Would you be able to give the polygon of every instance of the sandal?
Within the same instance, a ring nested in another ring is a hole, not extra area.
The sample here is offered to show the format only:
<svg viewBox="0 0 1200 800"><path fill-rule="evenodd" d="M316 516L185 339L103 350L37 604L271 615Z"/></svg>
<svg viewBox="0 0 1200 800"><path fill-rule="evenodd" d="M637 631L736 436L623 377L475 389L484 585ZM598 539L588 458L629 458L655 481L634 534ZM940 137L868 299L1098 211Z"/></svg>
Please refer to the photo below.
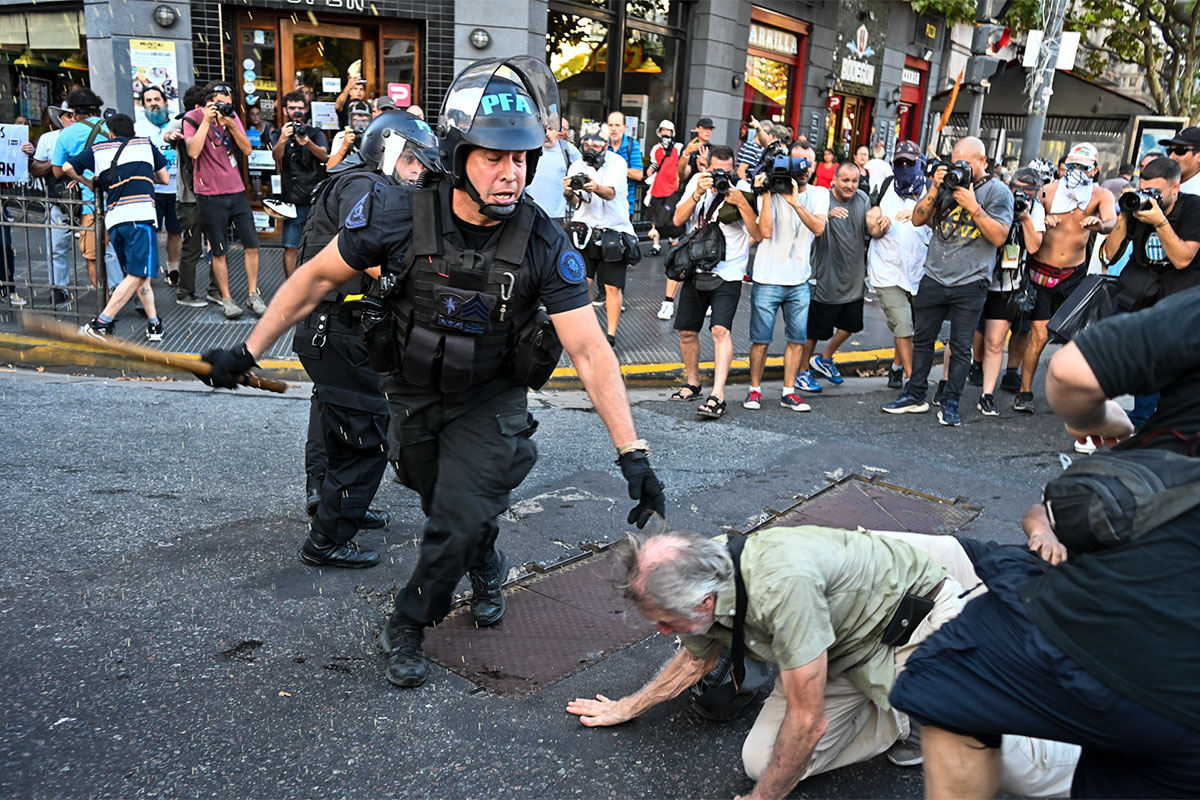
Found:
<svg viewBox="0 0 1200 800"><path fill-rule="evenodd" d="M726 404L723 400L719 400L714 396L710 395L697 409L697 414L702 417L717 419L721 418L724 414L726 410Z"/></svg>
<svg viewBox="0 0 1200 800"><path fill-rule="evenodd" d="M670 400L687 401L691 401L697 399L701 390L701 386L697 385L685 384L670 395ZM685 389L689 394L684 394Z"/></svg>

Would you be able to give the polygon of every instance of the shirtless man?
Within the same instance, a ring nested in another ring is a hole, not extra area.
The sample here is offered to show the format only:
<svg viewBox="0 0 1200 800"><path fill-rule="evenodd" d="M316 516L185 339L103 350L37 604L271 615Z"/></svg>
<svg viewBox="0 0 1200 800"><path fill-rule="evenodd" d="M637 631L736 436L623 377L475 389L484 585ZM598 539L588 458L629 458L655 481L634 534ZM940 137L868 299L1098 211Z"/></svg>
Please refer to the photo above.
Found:
<svg viewBox="0 0 1200 800"><path fill-rule="evenodd" d="M1087 243L1091 232L1108 234L1116 223L1115 201L1111 192L1093 183L1098 171L1096 148L1089 143L1080 143L1071 148L1066 158L1062 178L1042 187L1040 199L1046 211L1045 230L1040 248L1029 253L1027 265L1036 293L1036 302L1031 317L1031 337L1023 359L1021 382L1013 407L1018 412L1034 414L1032 386L1039 359L1048 341L1048 322L1087 274Z"/></svg>

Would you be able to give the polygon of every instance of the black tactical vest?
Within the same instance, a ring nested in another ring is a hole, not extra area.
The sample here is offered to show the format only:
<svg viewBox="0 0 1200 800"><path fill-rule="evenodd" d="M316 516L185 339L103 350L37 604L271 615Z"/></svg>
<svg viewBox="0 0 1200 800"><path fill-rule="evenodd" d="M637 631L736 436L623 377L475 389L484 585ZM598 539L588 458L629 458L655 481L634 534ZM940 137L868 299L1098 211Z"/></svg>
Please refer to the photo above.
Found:
<svg viewBox="0 0 1200 800"><path fill-rule="evenodd" d="M396 334L404 380L418 387L433 387L447 393L458 393L492 379L504 372L507 352L511 344L514 321L526 320L531 310L512 306L512 296L535 219L535 211L530 201L522 197L516 216L504 223L496 246L480 251L459 248L444 236L449 220L443 218L443 203L448 210L450 186L443 184L413 192L413 234L401 290L390 295L389 302L396 319Z"/></svg>
<svg viewBox="0 0 1200 800"><path fill-rule="evenodd" d="M315 256L335 238L342 222L339 207L340 194L351 190L363 195L372 191L378 186L394 182L366 169L348 169L331 176L320 184L315 191L310 213L303 228L297 263L302 265ZM340 302L347 294L364 294L375 281L364 273L353 278L327 295L323 302Z"/></svg>
<svg viewBox="0 0 1200 800"><path fill-rule="evenodd" d="M325 177L325 168L306 146L301 145L293 139L286 144L281 162L282 196L285 202L300 206L305 206L311 204L313 191ZM316 129L309 127L305 130L310 138Z"/></svg>

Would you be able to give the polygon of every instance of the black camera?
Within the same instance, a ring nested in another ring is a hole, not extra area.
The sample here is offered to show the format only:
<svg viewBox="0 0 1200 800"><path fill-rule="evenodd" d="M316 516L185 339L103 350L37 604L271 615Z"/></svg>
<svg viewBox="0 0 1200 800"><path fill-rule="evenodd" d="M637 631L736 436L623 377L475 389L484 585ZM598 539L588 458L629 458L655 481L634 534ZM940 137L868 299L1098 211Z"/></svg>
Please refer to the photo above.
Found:
<svg viewBox="0 0 1200 800"><path fill-rule="evenodd" d="M1144 188L1137 191L1122 193L1118 199L1118 206L1122 212L1131 213L1150 210L1152 200L1162 206L1162 192L1155 188Z"/></svg>
<svg viewBox="0 0 1200 800"><path fill-rule="evenodd" d="M768 168L766 184L767 190L773 193L791 195L794 179L799 183L801 176L806 177L811 165L807 158L783 155L775 157Z"/></svg>
<svg viewBox="0 0 1200 800"><path fill-rule="evenodd" d="M952 163L944 161L932 161L927 164L926 171L927 176L932 177L938 169L943 167L947 169L943 181L943 185L951 190L972 185L974 181L972 168L965 160Z"/></svg>
<svg viewBox="0 0 1200 800"><path fill-rule="evenodd" d="M218 114L225 117L231 118L235 115L235 110L232 104L227 102L216 102L215 107Z"/></svg>
<svg viewBox="0 0 1200 800"><path fill-rule="evenodd" d="M582 191L585 185L591 181L590 176L581 173L579 174L569 176L568 180L570 189L577 191Z"/></svg>
<svg viewBox="0 0 1200 800"><path fill-rule="evenodd" d="M720 195L727 194L734 185L734 175L727 170L719 169L715 169L710 172L713 182L712 187L715 192Z"/></svg>
<svg viewBox="0 0 1200 800"><path fill-rule="evenodd" d="M1018 192L1014 194L1014 215L1018 215L1026 213L1031 207L1032 200L1028 195Z"/></svg>

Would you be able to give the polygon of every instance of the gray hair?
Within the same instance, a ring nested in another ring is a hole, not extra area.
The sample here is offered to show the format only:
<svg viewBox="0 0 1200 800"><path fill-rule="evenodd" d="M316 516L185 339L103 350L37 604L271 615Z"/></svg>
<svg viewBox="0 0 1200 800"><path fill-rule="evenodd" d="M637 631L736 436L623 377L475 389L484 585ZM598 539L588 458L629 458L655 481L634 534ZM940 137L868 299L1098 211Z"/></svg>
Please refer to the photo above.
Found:
<svg viewBox="0 0 1200 800"><path fill-rule="evenodd" d="M708 595L732 588L734 584L732 559L724 545L690 531L667 531L647 536L628 533L614 546L615 557L623 569L618 574L618 586L626 599L640 606L651 605L666 612L691 618Z"/></svg>

